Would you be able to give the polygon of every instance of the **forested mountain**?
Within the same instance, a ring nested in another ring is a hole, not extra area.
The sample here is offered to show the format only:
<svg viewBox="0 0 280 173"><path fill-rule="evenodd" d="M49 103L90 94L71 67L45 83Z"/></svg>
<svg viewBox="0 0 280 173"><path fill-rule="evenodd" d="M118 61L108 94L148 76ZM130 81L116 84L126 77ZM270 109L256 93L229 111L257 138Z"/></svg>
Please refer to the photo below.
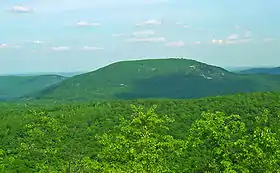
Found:
<svg viewBox="0 0 280 173"><path fill-rule="evenodd" d="M0 100L6 100L17 99L26 95L28 95L32 93L37 92L57 83L65 79L66 78L62 76L52 75L43 75L39 76L0 76Z"/></svg>
<svg viewBox="0 0 280 173"><path fill-rule="evenodd" d="M118 62L99 69L95 71L75 76L66 80L55 86L50 87L43 91L31 96L37 98L61 100L84 100L117 99L153 98L198 98L208 96L223 95L244 92L275 91L279 91L280 87L280 79L278 76L266 75L248 75L236 74L225 70L219 67L213 66L193 60L185 59L174 59L151 59L143 60Z"/></svg>
<svg viewBox="0 0 280 173"><path fill-rule="evenodd" d="M138 100L64 104L10 103L0 103L0 172L51 172L55 173L70 172L142 172L146 173L179 172L247 172L251 173L276 172L280 169L280 135L279 131L280 121L280 94L274 93L251 93L190 100Z"/></svg>
<svg viewBox="0 0 280 173"><path fill-rule="evenodd" d="M244 70L238 71L238 73L243 74L267 74L280 75L280 67L276 67L274 68L253 68Z"/></svg>

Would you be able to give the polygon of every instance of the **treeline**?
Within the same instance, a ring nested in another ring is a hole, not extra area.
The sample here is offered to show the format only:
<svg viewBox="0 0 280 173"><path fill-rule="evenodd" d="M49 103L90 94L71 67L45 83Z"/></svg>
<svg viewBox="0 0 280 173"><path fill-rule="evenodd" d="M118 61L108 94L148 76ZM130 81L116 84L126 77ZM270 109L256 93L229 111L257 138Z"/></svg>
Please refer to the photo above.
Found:
<svg viewBox="0 0 280 173"><path fill-rule="evenodd" d="M280 168L280 134L279 129L280 121L280 94L274 93L255 93L191 100L139 100L66 104L57 105L49 103L46 105L25 103L15 104L0 104L0 172L20 172L24 173L39 172L148 172L260 172L277 172Z"/></svg>

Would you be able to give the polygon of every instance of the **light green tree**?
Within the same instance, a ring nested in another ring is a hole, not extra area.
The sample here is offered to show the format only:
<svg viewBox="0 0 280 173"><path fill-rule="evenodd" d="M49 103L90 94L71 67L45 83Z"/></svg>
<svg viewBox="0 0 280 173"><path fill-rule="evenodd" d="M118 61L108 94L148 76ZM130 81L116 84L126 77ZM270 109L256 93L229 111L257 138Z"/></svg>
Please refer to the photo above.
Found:
<svg viewBox="0 0 280 173"><path fill-rule="evenodd" d="M89 170L93 170L101 172L132 172L151 173L175 172L179 170L180 166L180 155L181 155L185 145L184 141L175 139L170 135L168 135L168 128L165 124L173 121L171 119L165 116L161 117L155 113L156 106L154 106L144 113L143 107L132 106L134 112L129 120L122 118L120 124L116 127L112 133L108 132L99 137L99 141L102 145L101 151L95 161L91 161L88 157L84 159L84 164Z"/></svg>
<svg viewBox="0 0 280 173"><path fill-rule="evenodd" d="M5 168L5 151L2 149L0 149L0 172L4 172Z"/></svg>
<svg viewBox="0 0 280 173"><path fill-rule="evenodd" d="M280 140L276 138L276 133L272 132L267 123L268 111L266 111L260 116L256 117L256 121L254 123L254 127L250 131L246 128L245 124L241 119L239 115L233 115L227 116L223 113L219 112L215 113L203 113L202 118L193 124L189 134L189 146L188 144L189 157L187 163L192 167L193 171L204 172L261 172L277 172L279 169Z"/></svg>
<svg viewBox="0 0 280 173"><path fill-rule="evenodd" d="M24 126L23 131L22 137L18 139L18 143L20 144L18 149L20 154L18 155L17 159L30 168L32 167L35 170L39 172L58 172L64 169L64 166L68 164L61 158L62 154L60 151L64 141L64 137L67 131L67 127L59 122L59 120L54 117L49 116L45 111L38 112L34 111L28 116L32 116L31 121Z"/></svg>

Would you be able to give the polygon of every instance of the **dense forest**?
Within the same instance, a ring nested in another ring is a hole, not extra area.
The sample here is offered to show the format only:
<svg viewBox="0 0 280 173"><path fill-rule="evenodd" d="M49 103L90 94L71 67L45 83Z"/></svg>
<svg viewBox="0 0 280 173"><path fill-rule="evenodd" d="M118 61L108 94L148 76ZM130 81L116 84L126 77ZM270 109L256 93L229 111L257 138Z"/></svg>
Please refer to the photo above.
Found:
<svg viewBox="0 0 280 173"><path fill-rule="evenodd" d="M279 131L280 121L280 93L261 93L239 94L226 96L210 97L199 99L182 100L170 99L145 99L116 101L64 103L44 102L0 103L0 172L18 172L22 173L43 172L133 172L241 172L261 173L266 172L278 172L280 168L280 135Z"/></svg>

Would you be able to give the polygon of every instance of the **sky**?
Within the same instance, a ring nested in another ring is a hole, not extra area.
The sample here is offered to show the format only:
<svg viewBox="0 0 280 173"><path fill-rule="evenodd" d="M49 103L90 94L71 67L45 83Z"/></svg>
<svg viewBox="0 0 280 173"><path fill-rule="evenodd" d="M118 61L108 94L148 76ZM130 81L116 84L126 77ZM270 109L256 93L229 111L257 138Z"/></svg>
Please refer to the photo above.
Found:
<svg viewBox="0 0 280 173"><path fill-rule="evenodd" d="M223 67L244 66L280 66L280 0L225 0L221 1L197 0L58 0L0 0L0 74L44 72L58 72L91 71L117 61L152 58L183 57Z"/></svg>

